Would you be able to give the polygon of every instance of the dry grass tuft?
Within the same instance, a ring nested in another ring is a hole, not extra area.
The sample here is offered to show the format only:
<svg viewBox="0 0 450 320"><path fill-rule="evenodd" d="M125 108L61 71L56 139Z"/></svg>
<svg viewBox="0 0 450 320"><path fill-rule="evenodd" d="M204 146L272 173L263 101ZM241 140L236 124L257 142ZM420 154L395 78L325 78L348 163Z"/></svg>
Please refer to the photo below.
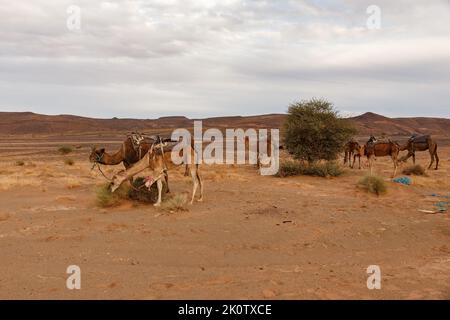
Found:
<svg viewBox="0 0 450 320"><path fill-rule="evenodd" d="M128 199L128 194L130 188L125 185L123 185L117 190L113 193L110 190L109 185L111 184L107 183L96 189L96 202L97 206L104 208L108 208L117 206L124 200Z"/></svg>
<svg viewBox="0 0 450 320"><path fill-rule="evenodd" d="M300 175L304 175L324 177L335 177L339 176L343 174L344 170L341 165L334 161L318 162L310 164L305 162L294 160L287 160L282 162L281 162L279 170L277 176L282 177L295 176Z"/></svg>
<svg viewBox="0 0 450 320"><path fill-rule="evenodd" d="M171 212L171 213L176 212L188 211L187 204L188 206L188 198L186 194L175 194L175 195L168 199L167 201L163 202L162 207L161 207L163 210Z"/></svg>
<svg viewBox="0 0 450 320"><path fill-rule="evenodd" d="M358 186L363 189L370 193L372 193L378 195L378 196L387 192L387 185L383 179L382 177L371 175L367 175L362 178L358 181Z"/></svg>
<svg viewBox="0 0 450 320"><path fill-rule="evenodd" d="M427 176L425 169L420 165L412 165L414 166L409 166L404 169L403 169L402 173L406 175L426 176Z"/></svg>
<svg viewBox="0 0 450 320"><path fill-rule="evenodd" d="M24 166L25 164L25 162L21 160L19 160L15 162L15 165L18 166Z"/></svg>
<svg viewBox="0 0 450 320"><path fill-rule="evenodd" d="M61 154L65 155L71 153L73 151L72 147L68 146L60 146L57 151Z"/></svg>

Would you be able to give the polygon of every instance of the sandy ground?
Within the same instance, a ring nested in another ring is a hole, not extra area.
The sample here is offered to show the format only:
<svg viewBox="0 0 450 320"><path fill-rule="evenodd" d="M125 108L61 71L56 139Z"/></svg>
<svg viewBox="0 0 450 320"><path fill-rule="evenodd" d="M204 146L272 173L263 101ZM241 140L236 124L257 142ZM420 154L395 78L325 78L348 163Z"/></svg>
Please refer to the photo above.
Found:
<svg viewBox="0 0 450 320"><path fill-rule="evenodd" d="M90 138L79 138L7 140L0 140L0 298L49 299L99 298L114 299L229 299L450 299L450 214L424 214L419 209L432 210L435 202L448 200L434 197L429 194L450 195L450 147L440 148L441 167L440 171L429 171L429 177L413 177L413 186L404 186L390 182L391 164L389 159L376 159L376 171L388 181L388 194L378 197L357 189L357 182L368 170L347 170L344 176L332 179L308 177L279 178L259 176L252 166L203 166L202 171L205 182L205 202L191 205L188 211L172 213L147 205L124 202L119 207L108 209L96 207L94 189L105 182L100 174L91 170L88 158ZM190 192L190 179L183 176L181 169L170 172L172 194ZM66 285L66 268L70 265L79 265L82 273L81 290L67 290ZM379 265L382 273L382 290L367 290L368 265ZM55 152L58 144L75 144L80 148L66 157ZM99 138L97 142L115 148L119 140ZM418 163L428 164L429 153L419 153ZM75 166L64 165L65 158L75 159ZM105 170L109 175L122 168L118 166ZM25 161L24 167L15 165L18 160Z"/></svg>

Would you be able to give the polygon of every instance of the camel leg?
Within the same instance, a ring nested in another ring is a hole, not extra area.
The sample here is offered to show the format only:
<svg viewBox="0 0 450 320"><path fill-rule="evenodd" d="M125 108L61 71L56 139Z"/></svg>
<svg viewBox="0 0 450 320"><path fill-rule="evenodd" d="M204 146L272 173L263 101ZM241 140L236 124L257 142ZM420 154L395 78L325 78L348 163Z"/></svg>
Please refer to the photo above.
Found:
<svg viewBox="0 0 450 320"><path fill-rule="evenodd" d="M412 155L413 161L414 166L416 162L415 153L414 151Z"/></svg>
<svg viewBox="0 0 450 320"><path fill-rule="evenodd" d="M189 176L190 174L190 169L188 163L187 165L186 163L185 168L184 176Z"/></svg>
<svg viewBox="0 0 450 320"><path fill-rule="evenodd" d="M429 148L430 158L431 158L430 163L428 167L429 170L432 166L435 160L434 152L430 149Z"/></svg>
<svg viewBox="0 0 450 320"><path fill-rule="evenodd" d="M161 178L159 178L156 183L157 183L158 193L158 199L156 203L155 202L154 206L161 206L162 190L162 183Z"/></svg>
<svg viewBox="0 0 450 320"><path fill-rule="evenodd" d="M358 156L359 164L359 171L361 168L361 156Z"/></svg>
<svg viewBox="0 0 450 320"><path fill-rule="evenodd" d="M201 176L199 174L198 169L197 167L196 173L197 177L200 187L200 198L198 200L199 202L203 201L203 182Z"/></svg>
<svg viewBox="0 0 450 320"><path fill-rule="evenodd" d="M169 178L167 170L164 170L164 176L167 188L166 193L170 193L169 182Z"/></svg>
<svg viewBox="0 0 450 320"><path fill-rule="evenodd" d="M438 170L439 159L437 151L437 145L436 145L434 154L436 161L436 165L435 170Z"/></svg>
<svg viewBox="0 0 450 320"><path fill-rule="evenodd" d="M197 176L196 169L191 169L191 174L193 185L192 197L190 203L191 204L193 204L195 197L196 191L198 187L199 183L198 182Z"/></svg>
<svg viewBox="0 0 450 320"><path fill-rule="evenodd" d="M394 164L394 169L393 173L392 178L394 178L396 174L398 165L397 160L397 158L394 154L392 157L392 160Z"/></svg>

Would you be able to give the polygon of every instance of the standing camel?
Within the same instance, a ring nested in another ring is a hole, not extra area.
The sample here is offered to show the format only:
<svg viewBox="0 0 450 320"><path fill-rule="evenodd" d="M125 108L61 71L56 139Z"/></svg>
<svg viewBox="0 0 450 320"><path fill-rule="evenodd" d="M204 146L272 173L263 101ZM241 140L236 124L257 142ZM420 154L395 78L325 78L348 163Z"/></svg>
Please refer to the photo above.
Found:
<svg viewBox="0 0 450 320"><path fill-rule="evenodd" d="M359 152L360 156L366 155L369 163L370 173L372 175L373 167L373 162L375 157L390 156L392 159L394 165L394 169L392 177L395 177L397 171L398 165L398 155L401 147L397 143L390 140L384 141L377 141L372 135L369 140L365 145L361 147Z"/></svg>
<svg viewBox="0 0 450 320"><path fill-rule="evenodd" d="M430 169L436 160L435 170L438 170L439 158L437 152L437 144L430 135L412 135L406 144L400 148L400 151L408 150L408 154L400 159L398 160L406 162L408 158L413 157L413 162L415 165L415 151L424 151L429 150L431 160L428 169Z"/></svg>
<svg viewBox="0 0 450 320"><path fill-rule="evenodd" d="M158 192L158 199L154 206L161 206L162 181L161 180L165 175L169 168L176 166L173 162L171 156L171 152L163 151L162 144L155 143L150 148L143 158L136 163L130 168L115 175L112 180L110 187L111 191L113 192L117 190L123 182L131 178L137 174L147 169L152 170L152 175L147 180L146 186L150 188L153 183L157 182ZM203 183L198 171L199 165L195 164L194 160L196 157L196 152L190 145L187 148L191 154L191 164L184 160L186 167L190 172L193 184L192 198L190 203L192 204L195 198L195 195L198 187L200 187L200 197L198 201L203 201Z"/></svg>
<svg viewBox="0 0 450 320"><path fill-rule="evenodd" d="M349 167L353 168L357 157L359 158L359 169L361 169L361 158L360 151L361 145L360 147L359 143L352 139L346 143L344 151L345 152L344 161L344 166L348 160L349 166ZM352 156L353 158L353 164L352 161Z"/></svg>

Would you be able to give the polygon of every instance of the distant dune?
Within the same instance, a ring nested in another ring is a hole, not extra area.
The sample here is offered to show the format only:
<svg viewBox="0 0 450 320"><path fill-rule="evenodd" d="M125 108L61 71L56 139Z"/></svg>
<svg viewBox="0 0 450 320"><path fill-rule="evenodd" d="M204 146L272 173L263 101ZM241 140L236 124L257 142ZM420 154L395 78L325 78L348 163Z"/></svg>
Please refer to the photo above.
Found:
<svg viewBox="0 0 450 320"><path fill-rule="evenodd" d="M152 131L156 131L160 128L168 129L175 128L191 128L194 120L182 116L164 117L157 119L99 119L68 115L59 115L53 116L37 114L29 112L0 112L0 134L5 135L36 134L50 134L95 132ZM418 117L410 118L390 118L370 112L348 119L354 123L361 135L375 134L400 135L407 135L415 132L439 135L450 135L450 119ZM269 115L218 117L202 119L204 127L229 128L280 128L285 120L286 114L267 114Z"/></svg>

